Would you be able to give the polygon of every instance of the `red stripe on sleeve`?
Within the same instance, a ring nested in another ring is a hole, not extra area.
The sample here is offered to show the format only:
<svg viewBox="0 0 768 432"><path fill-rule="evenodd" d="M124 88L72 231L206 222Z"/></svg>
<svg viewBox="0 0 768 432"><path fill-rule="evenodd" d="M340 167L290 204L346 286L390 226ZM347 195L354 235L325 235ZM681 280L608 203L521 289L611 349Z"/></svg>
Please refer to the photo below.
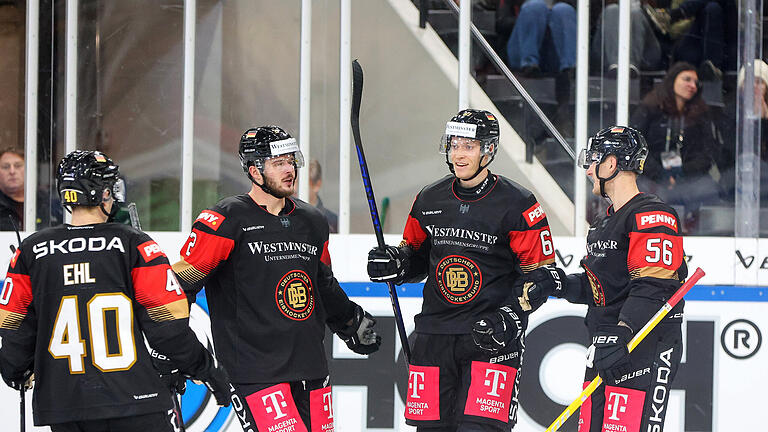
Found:
<svg viewBox="0 0 768 432"><path fill-rule="evenodd" d="M666 269L674 272L680 267L683 257L683 244L682 237L663 233L651 233L629 232L630 241L627 259L627 264L629 272L648 267L653 267Z"/></svg>
<svg viewBox="0 0 768 432"><path fill-rule="evenodd" d="M321 262L328 266L329 267L331 267L331 259L328 248L328 241L326 240L325 244L324 242L322 253L320 258Z"/></svg>
<svg viewBox="0 0 768 432"><path fill-rule="evenodd" d="M218 266L220 262L226 260L234 247L234 241L231 239L208 233L193 228L192 232L183 246L180 252L181 258L198 270L206 274L210 273L214 269Z"/></svg>
<svg viewBox="0 0 768 432"><path fill-rule="evenodd" d="M136 300L147 309L165 305L181 300L182 298L186 298L178 283L175 279L173 272L168 264L164 264L145 267L135 267L132 271L132 277ZM169 280L169 278L174 278L173 280Z"/></svg>
<svg viewBox="0 0 768 432"><path fill-rule="evenodd" d="M511 249L517 256L520 261L521 267L525 273L543 265L554 263L554 248L552 242L552 238L550 234L549 227L546 226L538 230L510 231L508 235Z"/></svg>
<svg viewBox="0 0 768 432"><path fill-rule="evenodd" d="M30 276L21 274L11 273L9 272L0 292L0 310L26 315L29 306L33 299Z"/></svg>
<svg viewBox="0 0 768 432"><path fill-rule="evenodd" d="M420 249L427 236L427 234L422 228L420 224L416 219L409 215L405 227L403 237L406 243L410 246L415 250Z"/></svg>

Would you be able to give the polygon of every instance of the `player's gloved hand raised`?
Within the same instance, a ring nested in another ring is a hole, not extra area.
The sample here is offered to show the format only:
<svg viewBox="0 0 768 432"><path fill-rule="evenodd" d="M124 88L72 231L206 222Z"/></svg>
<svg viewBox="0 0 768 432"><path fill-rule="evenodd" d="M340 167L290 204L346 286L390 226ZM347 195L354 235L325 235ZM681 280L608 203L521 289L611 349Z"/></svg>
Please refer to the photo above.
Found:
<svg viewBox="0 0 768 432"><path fill-rule="evenodd" d="M630 372L631 366L627 345L630 341L632 337L632 330L628 327L624 325L600 325L593 339L594 352L591 364L588 358L588 366L596 368L601 376L607 383L612 384L626 374Z"/></svg>
<svg viewBox="0 0 768 432"><path fill-rule="evenodd" d="M26 370L21 376L15 377L6 377L4 374L2 377L4 381L7 385L15 390L21 390L23 386L24 390L27 390L33 387L34 375L32 370Z"/></svg>
<svg viewBox="0 0 768 432"><path fill-rule="evenodd" d="M475 344L481 349L494 352L504 348L518 339L522 335L523 329L523 325L519 315L508 306L503 306L496 311L477 320L472 327L472 334Z"/></svg>
<svg viewBox="0 0 768 432"><path fill-rule="evenodd" d="M194 375L188 377L202 382L214 396L218 405L223 406L230 406L230 379L225 369L210 353L206 351L204 356L205 358L203 364Z"/></svg>
<svg viewBox="0 0 768 432"><path fill-rule="evenodd" d="M561 297L563 292L563 285L566 280L566 276L563 270L553 266L542 266L534 270L519 277L513 284L513 289L516 296L523 311L534 311L544 304L549 296Z"/></svg>
<svg viewBox="0 0 768 432"><path fill-rule="evenodd" d="M405 275L407 271L412 253L412 249L408 246L394 247L396 246L386 246L382 248L377 246L370 250L368 256L367 272L372 282L392 282L399 284L403 282Z"/></svg>
<svg viewBox="0 0 768 432"><path fill-rule="evenodd" d="M381 338L375 331L374 326L376 321L369 313L364 311L359 305L355 305L355 309L353 318L343 325L329 325L330 328L345 342L349 349L358 354L366 355L377 351L381 344Z"/></svg>
<svg viewBox="0 0 768 432"><path fill-rule="evenodd" d="M182 375L178 367L177 368L168 357L150 347L149 351L153 365L157 371L161 381L172 391L183 396L186 390L186 377Z"/></svg>

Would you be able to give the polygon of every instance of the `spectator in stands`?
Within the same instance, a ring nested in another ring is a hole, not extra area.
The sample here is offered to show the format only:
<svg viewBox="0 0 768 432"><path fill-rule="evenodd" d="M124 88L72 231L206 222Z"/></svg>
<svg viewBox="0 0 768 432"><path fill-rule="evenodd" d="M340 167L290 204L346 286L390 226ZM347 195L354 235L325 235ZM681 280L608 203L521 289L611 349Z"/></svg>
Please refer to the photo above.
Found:
<svg viewBox="0 0 768 432"><path fill-rule="evenodd" d="M704 204L716 204L719 200L719 187L709 173L713 165L713 155L716 150L716 128L708 108L701 95L696 68L689 63L679 62L672 65L663 81L648 94L632 115L630 125L640 131L647 140L649 153L645 163L644 176L654 183L641 185L641 189L656 193L668 204L685 206L686 225L695 224L699 207Z"/></svg>
<svg viewBox="0 0 768 432"><path fill-rule="evenodd" d="M755 78L753 87L754 107L752 114L745 117L755 119L755 131L759 125L759 139L761 187L760 186L761 206L768 206L768 64L759 59L755 59L754 66L754 74ZM720 174L720 183L723 189L723 198L729 202L733 202L735 188L736 142L738 129L736 98L726 104L720 127L722 132L722 146L718 156L717 163ZM740 164L741 169L745 170L744 163L750 163L756 160L748 144L744 150L745 154ZM738 75L737 89L743 96L745 77L745 72L743 68Z"/></svg>
<svg viewBox="0 0 768 432"><path fill-rule="evenodd" d="M639 69L646 70L656 70L663 67L662 48L647 17L643 12L640 0L631 0L630 7L631 32L630 39L630 74L636 78L639 74ZM618 66L618 54L619 6L615 2L605 6L599 18L592 41L591 54L593 58L600 59L609 76L615 77Z"/></svg>
<svg viewBox="0 0 768 432"><path fill-rule="evenodd" d="M25 167L24 152L13 147L9 147L2 150L0 154L0 231L14 231L13 224L14 222L19 229L23 229L22 225L24 212L24 193Z"/></svg>
<svg viewBox="0 0 768 432"><path fill-rule="evenodd" d="M555 73L573 71L576 64L576 51L577 19L575 7L575 0L556 0L551 9L547 6L546 0L526 0L521 6L510 37L507 43L507 58L509 66L514 70L519 70L523 76L533 77L538 75L541 71Z"/></svg>
<svg viewBox="0 0 768 432"><path fill-rule="evenodd" d="M647 8L650 19L663 33L670 24L689 18L694 18L693 22L689 29L676 43L673 49L673 58L677 61L684 61L698 66L698 72L701 79L706 80L722 80L722 69L735 69L737 39L736 38L737 18L738 9L735 0L686 0L670 10Z"/></svg>
<svg viewBox="0 0 768 432"><path fill-rule="evenodd" d="M322 171L321 166L317 160L312 159L309 165L309 203L317 208L325 217L328 222L330 233L338 233L338 218L337 214L326 208L324 206L319 196L319 191L322 186Z"/></svg>

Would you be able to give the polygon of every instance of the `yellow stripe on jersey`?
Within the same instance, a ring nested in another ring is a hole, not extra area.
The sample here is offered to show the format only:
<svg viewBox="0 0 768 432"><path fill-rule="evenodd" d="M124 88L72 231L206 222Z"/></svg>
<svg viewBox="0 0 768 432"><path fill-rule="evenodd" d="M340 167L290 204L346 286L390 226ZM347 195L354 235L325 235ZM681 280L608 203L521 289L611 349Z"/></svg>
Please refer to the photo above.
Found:
<svg viewBox="0 0 768 432"><path fill-rule="evenodd" d="M649 277L661 279L668 279L677 280L678 276L676 271L660 267L653 267L649 266L635 269L630 271L630 279L637 279L645 277Z"/></svg>
<svg viewBox="0 0 768 432"><path fill-rule="evenodd" d="M20 326L25 316L24 314L9 311L0 309L0 329L17 330Z"/></svg>
<svg viewBox="0 0 768 432"><path fill-rule="evenodd" d="M180 278L185 282L190 284L194 284L199 282L205 278L206 274L197 269L183 259L173 264L172 268L176 275Z"/></svg>
<svg viewBox="0 0 768 432"><path fill-rule="evenodd" d="M146 309L151 319L157 322L168 321L187 318L189 317L189 308L186 298L174 302L148 309Z"/></svg>

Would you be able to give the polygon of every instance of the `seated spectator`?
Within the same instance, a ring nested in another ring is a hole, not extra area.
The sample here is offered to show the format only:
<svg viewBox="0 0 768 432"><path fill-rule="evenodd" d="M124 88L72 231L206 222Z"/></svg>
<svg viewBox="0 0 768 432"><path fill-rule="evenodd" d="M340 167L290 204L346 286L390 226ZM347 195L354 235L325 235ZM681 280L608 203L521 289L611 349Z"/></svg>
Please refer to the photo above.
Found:
<svg viewBox="0 0 768 432"><path fill-rule="evenodd" d="M23 229L24 201L25 162L23 151L10 147L2 150L0 154L0 231L14 231L13 223L15 223L19 230Z"/></svg>
<svg viewBox="0 0 768 432"><path fill-rule="evenodd" d="M768 206L768 64L759 59L755 59L754 66L754 106L752 114L746 118L753 118L755 122L754 128L756 133L759 125L760 177L760 194L761 206ZM723 198L727 201L733 203L735 196L736 143L738 131L736 97L726 104L720 125L722 133L722 147L717 156L717 162L720 175L720 183L723 189ZM752 153L753 149L747 145L740 160L740 168L743 172L747 168L744 164L748 164L757 159ZM739 93L744 92L745 73L743 69L739 72L737 88Z"/></svg>
<svg viewBox="0 0 768 432"><path fill-rule="evenodd" d="M631 116L630 125L640 131L647 140L649 151L644 170L646 181L640 189L655 193L669 204L685 206L685 218L688 225L695 224L699 207L704 204L710 205L719 203L719 187L709 173L713 165L713 155L717 147L716 129L707 105L702 98L696 68L691 64L680 62L672 65L663 81L649 93Z"/></svg>
<svg viewBox="0 0 768 432"><path fill-rule="evenodd" d="M630 73L634 76L639 75L639 69L646 70L655 70L663 67L662 48L646 16L642 11L640 0L631 0L630 7L631 32L630 39ZM599 18L595 33L592 40L591 55L597 59L602 59L602 64L606 71L615 76L618 65L618 52L619 8L618 4L614 3L605 6Z"/></svg>
<svg viewBox="0 0 768 432"><path fill-rule="evenodd" d="M555 73L573 70L576 64L576 51L577 19L575 7L575 0L557 0L550 10L544 0L526 0L521 6L509 39L507 43L507 58L510 68L514 70L520 70L523 76L537 76L541 71ZM549 38L545 37L549 29Z"/></svg>
<svg viewBox="0 0 768 432"><path fill-rule="evenodd" d="M321 199L319 196L319 191L322 186L322 171L321 166L317 160L312 159L309 165L309 203L317 208L327 218L330 233L338 233L338 215L324 207Z"/></svg>
<svg viewBox="0 0 768 432"><path fill-rule="evenodd" d="M20 230L24 230L25 172L25 166L24 151L15 147L8 147L0 150L0 231L14 231L14 225ZM52 226L61 223L62 210L56 199L51 213L51 199L48 192L38 191L37 196L37 211L36 226Z"/></svg>

